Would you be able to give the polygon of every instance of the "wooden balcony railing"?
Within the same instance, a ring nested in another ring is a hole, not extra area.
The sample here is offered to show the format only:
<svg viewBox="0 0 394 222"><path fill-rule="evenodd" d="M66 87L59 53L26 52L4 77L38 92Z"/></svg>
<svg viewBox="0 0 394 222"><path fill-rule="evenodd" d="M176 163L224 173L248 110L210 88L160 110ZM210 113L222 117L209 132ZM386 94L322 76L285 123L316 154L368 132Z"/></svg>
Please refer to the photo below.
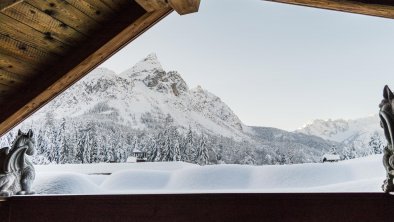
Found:
<svg viewBox="0 0 394 222"><path fill-rule="evenodd" d="M1 221L101 221L227 221L343 221L393 221L394 203L394 196L382 193L298 193L276 194L255 194L251 193L243 194L233 193L235 194L159 194L137 195L80 195L58 196L15 196L0 202Z"/></svg>

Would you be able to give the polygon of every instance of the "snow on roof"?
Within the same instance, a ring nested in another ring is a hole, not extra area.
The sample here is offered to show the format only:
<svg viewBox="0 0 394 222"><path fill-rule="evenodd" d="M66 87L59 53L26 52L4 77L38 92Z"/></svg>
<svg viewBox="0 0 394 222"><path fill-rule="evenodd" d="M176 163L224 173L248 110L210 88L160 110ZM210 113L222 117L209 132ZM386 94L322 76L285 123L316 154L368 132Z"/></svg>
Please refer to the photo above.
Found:
<svg viewBox="0 0 394 222"><path fill-rule="evenodd" d="M133 163L137 162L137 158L133 156L129 156L126 161L128 163Z"/></svg>
<svg viewBox="0 0 394 222"><path fill-rule="evenodd" d="M325 158L327 160L340 160L340 156L336 154L324 154L322 158L323 160Z"/></svg>
<svg viewBox="0 0 394 222"><path fill-rule="evenodd" d="M142 151L138 150L140 149L134 148L133 151L133 153L142 153Z"/></svg>

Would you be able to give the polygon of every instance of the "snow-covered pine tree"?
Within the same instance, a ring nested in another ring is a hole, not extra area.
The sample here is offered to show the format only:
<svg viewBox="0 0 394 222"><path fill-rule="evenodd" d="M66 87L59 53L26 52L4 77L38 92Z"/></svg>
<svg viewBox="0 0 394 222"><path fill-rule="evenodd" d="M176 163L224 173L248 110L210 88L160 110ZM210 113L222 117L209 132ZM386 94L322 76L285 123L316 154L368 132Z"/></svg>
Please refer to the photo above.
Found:
<svg viewBox="0 0 394 222"><path fill-rule="evenodd" d="M330 150L329 153L335 155L337 155L337 152L336 147L337 146L333 145Z"/></svg>
<svg viewBox="0 0 394 222"><path fill-rule="evenodd" d="M186 137L184 141L184 148L182 153L181 154L181 159L187 162L192 162L192 161L194 158L195 149L194 146L194 138L193 133L190 126L189 125L188 133L187 131Z"/></svg>
<svg viewBox="0 0 394 222"><path fill-rule="evenodd" d="M164 142L160 161L171 161L175 160L173 159L175 155L174 154L174 148L173 148L171 139L170 134L168 130L165 130L164 134L165 136L165 140Z"/></svg>
<svg viewBox="0 0 394 222"><path fill-rule="evenodd" d="M198 150L197 153L196 162L201 165L205 165L208 164L209 157L208 154L208 150L206 145L207 141L206 142L206 137L202 134L199 140L199 145L197 149Z"/></svg>
<svg viewBox="0 0 394 222"><path fill-rule="evenodd" d="M44 145L44 152L45 152L44 156L46 156L50 162L57 163L58 156L56 144L56 138L57 132L55 123L54 114L51 112L47 112L45 115L45 120L44 127L45 131L43 133L43 138L42 145Z"/></svg>
<svg viewBox="0 0 394 222"><path fill-rule="evenodd" d="M286 164L293 164L293 160L295 156L295 148L293 147L289 147L285 156L286 156L286 162L285 160Z"/></svg>
<svg viewBox="0 0 394 222"><path fill-rule="evenodd" d="M77 130L73 124L73 122L69 122L69 124L67 124L65 135L66 141L66 145L64 151L64 155L65 155L64 159L64 163L75 163L76 161L76 149L78 141L77 140Z"/></svg>
<svg viewBox="0 0 394 222"><path fill-rule="evenodd" d="M96 163L100 162L100 149L101 147L99 146L100 142L98 141L100 137L98 136L97 131L96 124L94 123L90 123L89 128L90 128L89 135L89 142L88 140L90 151L89 155L91 156L89 158L90 162L88 163Z"/></svg>
<svg viewBox="0 0 394 222"><path fill-rule="evenodd" d="M57 131L56 142L56 150L57 152L56 163L65 163L65 159L67 159L66 155L67 153L68 148L66 143L67 141L65 137L66 137L66 123L65 118L62 118L60 125Z"/></svg>
<svg viewBox="0 0 394 222"><path fill-rule="evenodd" d="M152 148L152 157L148 158L153 162L160 161L162 159L161 156L163 147L164 149L165 143L165 136L164 138L163 132L159 131L159 132L156 137L155 141L155 145Z"/></svg>
<svg viewBox="0 0 394 222"><path fill-rule="evenodd" d="M180 145L181 136L180 135L178 132L177 128L174 126L173 125L170 129L171 146L173 150L173 161L177 161L181 160Z"/></svg>
<svg viewBox="0 0 394 222"><path fill-rule="evenodd" d="M11 146L14 139L15 138L14 133L15 132L11 131L9 133L1 137L0 138L0 148L6 147L10 147Z"/></svg>
<svg viewBox="0 0 394 222"><path fill-rule="evenodd" d="M353 143L351 144L350 145L345 147L343 152L343 156L345 160L348 159L353 159L357 157L356 148L355 150L355 146Z"/></svg>
<svg viewBox="0 0 394 222"><path fill-rule="evenodd" d="M93 138L91 136L92 124L88 123L85 127L84 123L77 127L79 128L78 132L77 141L77 155L76 155L78 162L83 163L91 163L91 154L92 150L91 150L94 143L92 142Z"/></svg>
<svg viewBox="0 0 394 222"><path fill-rule="evenodd" d="M384 146L378 133L376 131L371 135L370 140L368 144L370 148L372 153L375 154L379 154L383 153L383 148Z"/></svg>

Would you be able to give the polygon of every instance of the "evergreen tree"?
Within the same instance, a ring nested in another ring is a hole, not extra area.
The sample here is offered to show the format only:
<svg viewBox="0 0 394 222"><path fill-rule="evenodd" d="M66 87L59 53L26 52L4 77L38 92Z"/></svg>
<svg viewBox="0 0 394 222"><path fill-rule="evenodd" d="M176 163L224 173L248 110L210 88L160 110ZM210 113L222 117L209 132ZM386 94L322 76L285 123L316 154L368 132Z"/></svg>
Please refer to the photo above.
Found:
<svg viewBox="0 0 394 222"><path fill-rule="evenodd" d="M337 151L335 145L333 145L330 150L329 153L335 155L337 155Z"/></svg>
<svg viewBox="0 0 394 222"><path fill-rule="evenodd" d="M194 160L195 151L194 146L194 140L193 133L190 126L189 125L189 129L186 135L186 138L184 144L184 151L185 152L181 153L182 159L183 160L187 162L192 162L190 161Z"/></svg>
<svg viewBox="0 0 394 222"><path fill-rule="evenodd" d="M197 153L196 162L201 165L205 165L208 164L209 157L208 154L208 150L206 144L207 143L206 138L203 134L200 139L200 143L198 148L196 149L198 150Z"/></svg>
<svg viewBox="0 0 394 222"><path fill-rule="evenodd" d="M344 150L343 155L344 159L353 159L357 157L357 155L356 151L355 146L354 144L350 144L350 145L345 147Z"/></svg>
<svg viewBox="0 0 394 222"><path fill-rule="evenodd" d="M368 144L370 148L372 153L375 154L379 154L383 153L383 148L384 146L378 133L376 131L371 135L370 140Z"/></svg>

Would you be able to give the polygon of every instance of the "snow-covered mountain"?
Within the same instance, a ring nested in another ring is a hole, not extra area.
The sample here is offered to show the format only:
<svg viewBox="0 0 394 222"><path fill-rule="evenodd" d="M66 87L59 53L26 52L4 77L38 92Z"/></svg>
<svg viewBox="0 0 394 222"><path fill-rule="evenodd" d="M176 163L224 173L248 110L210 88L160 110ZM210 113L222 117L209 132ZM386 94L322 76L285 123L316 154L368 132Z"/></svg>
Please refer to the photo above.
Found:
<svg viewBox="0 0 394 222"><path fill-rule="evenodd" d="M380 121L377 114L368 117L350 120L345 120L341 119L335 120L328 119L330 120L315 120L311 123L304 126L296 131L297 132L320 137L325 139L334 141L338 142L347 146L354 146L358 151L358 153L363 153L367 154L371 151L370 148L370 144L371 140L377 140L384 144L385 142L383 130L380 126Z"/></svg>
<svg viewBox="0 0 394 222"><path fill-rule="evenodd" d="M243 124L230 108L215 95L205 90L200 86L190 89L177 71L165 72L155 54L151 54L128 70L118 75L111 70L100 68L96 69L42 109L35 118L41 118L49 111L54 113L55 118L74 117L93 113L97 115L111 115L115 117L114 121L133 128L143 130L149 128L152 123L165 121L166 117L170 117L174 124L185 129L191 128L211 134L217 134L228 137L243 138Z"/></svg>
<svg viewBox="0 0 394 222"><path fill-rule="evenodd" d="M131 68L119 74L104 68L97 68L25 121L19 128L33 128L38 134L40 150L51 162L75 162L124 161L134 148L145 151L155 160L181 160L199 163L203 162L215 163L219 162L253 164L265 164L313 162L319 161L320 157L334 146L340 152L343 148L341 144L316 137L314 133L289 132L275 128L246 126L228 106L217 96L199 86L191 89L177 71L164 71L155 53L150 54ZM12 138L12 132L6 139L0 140L0 146Z"/></svg>

